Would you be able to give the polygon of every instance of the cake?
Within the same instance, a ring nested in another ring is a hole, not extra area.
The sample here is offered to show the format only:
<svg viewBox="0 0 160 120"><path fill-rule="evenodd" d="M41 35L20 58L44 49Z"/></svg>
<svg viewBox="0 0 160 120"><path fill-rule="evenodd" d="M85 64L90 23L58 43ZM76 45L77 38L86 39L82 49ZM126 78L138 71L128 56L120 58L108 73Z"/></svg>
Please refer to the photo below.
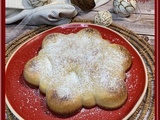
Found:
<svg viewBox="0 0 160 120"><path fill-rule="evenodd" d="M126 72L130 67L132 62L131 56L129 52L126 48L122 46L117 44L113 44L108 40L103 39L99 31L93 28L85 28L75 33L66 34L58 33L52 33L46 36L43 41L41 50L38 53L38 55L28 61L25 65L23 74L26 81L28 83L35 86L38 86L40 91L46 95L46 102L50 110L60 115L69 115L74 113L78 111L82 108L91 108L95 106L99 106L105 109L110 110L118 108L122 106L125 102L127 98L127 90L125 82Z"/></svg>

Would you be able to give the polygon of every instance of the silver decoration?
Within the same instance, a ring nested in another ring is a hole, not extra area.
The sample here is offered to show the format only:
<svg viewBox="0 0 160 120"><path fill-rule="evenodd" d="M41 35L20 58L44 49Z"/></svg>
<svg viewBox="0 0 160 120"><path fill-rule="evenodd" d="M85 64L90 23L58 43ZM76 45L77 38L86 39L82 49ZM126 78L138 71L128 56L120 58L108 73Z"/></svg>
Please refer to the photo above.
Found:
<svg viewBox="0 0 160 120"><path fill-rule="evenodd" d="M137 2L135 1L137 0L114 0L113 3L113 9L115 12L116 13L122 17L127 17L131 15L136 9Z"/></svg>
<svg viewBox="0 0 160 120"><path fill-rule="evenodd" d="M29 2L31 5L31 6L35 8L36 7L43 6L47 4L49 4L50 0L29 0Z"/></svg>

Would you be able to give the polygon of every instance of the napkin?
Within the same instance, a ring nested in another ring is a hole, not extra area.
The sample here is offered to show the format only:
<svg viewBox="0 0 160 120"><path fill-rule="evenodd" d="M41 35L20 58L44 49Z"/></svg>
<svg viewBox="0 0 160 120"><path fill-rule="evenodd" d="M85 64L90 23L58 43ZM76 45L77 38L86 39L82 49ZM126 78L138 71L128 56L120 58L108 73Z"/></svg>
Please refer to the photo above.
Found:
<svg viewBox="0 0 160 120"><path fill-rule="evenodd" d="M72 19L73 18L79 14L77 13L83 12L79 7L73 4L72 4L70 0L15 0L6 0L6 24L10 24L18 21L23 20L23 24L34 25L41 25L45 24L50 25L58 25L62 24L69 23ZM94 0L95 4L93 10L102 5L108 2L110 0Z"/></svg>
<svg viewBox="0 0 160 120"><path fill-rule="evenodd" d="M71 18L75 16L77 13L77 12L74 6L66 2L56 2L56 1L49 4L44 5L40 6L35 6L28 2L29 1L23 0L18 0L15 2L12 1L14 0L7 0L6 13L6 24L10 24L16 22L25 18L26 23L30 25L39 25L44 24L53 25L57 25L69 22Z"/></svg>

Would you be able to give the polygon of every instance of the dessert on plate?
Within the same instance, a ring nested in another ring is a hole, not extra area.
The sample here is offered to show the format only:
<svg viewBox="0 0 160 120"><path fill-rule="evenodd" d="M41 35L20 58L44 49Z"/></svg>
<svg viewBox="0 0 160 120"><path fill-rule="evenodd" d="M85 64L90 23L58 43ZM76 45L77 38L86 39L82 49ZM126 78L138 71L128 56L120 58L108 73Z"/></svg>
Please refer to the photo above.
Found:
<svg viewBox="0 0 160 120"><path fill-rule="evenodd" d="M125 72L131 65L132 60L129 51L124 47L120 45L110 43L110 41L103 39L99 31L93 28L85 28L76 33L65 34L59 33L54 33L47 35L44 39L42 43L42 48L39 52L38 55L31 59L27 62L24 68L24 76L26 81L32 85L39 86L39 90L45 94L46 94L46 101L49 108L54 112L61 115L69 115L75 113L83 107L88 109L97 105L102 107L106 109L114 109L119 107L123 105L127 98L127 90L125 82Z"/></svg>

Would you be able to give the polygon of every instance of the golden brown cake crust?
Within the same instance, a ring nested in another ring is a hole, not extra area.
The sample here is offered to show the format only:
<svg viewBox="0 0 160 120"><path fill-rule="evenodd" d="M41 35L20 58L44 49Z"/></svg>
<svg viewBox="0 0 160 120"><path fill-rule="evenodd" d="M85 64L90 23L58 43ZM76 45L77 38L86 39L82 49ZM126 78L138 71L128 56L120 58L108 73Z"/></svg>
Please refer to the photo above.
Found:
<svg viewBox="0 0 160 120"><path fill-rule="evenodd" d="M132 60L129 51L124 47L120 45L116 44L111 44L108 40L104 40L98 30L91 28L85 28L76 33L71 33L67 35L59 33L53 33L45 37L42 44L42 48L39 52L37 56L28 61L24 69L24 76L27 82L33 85L39 86L40 91L46 94L46 100L47 104L51 110L59 114L64 115L68 115L73 113L83 107L89 108L97 105L107 109L114 109L119 107L123 105L127 98L127 90L125 82L125 72L131 65Z"/></svg>

